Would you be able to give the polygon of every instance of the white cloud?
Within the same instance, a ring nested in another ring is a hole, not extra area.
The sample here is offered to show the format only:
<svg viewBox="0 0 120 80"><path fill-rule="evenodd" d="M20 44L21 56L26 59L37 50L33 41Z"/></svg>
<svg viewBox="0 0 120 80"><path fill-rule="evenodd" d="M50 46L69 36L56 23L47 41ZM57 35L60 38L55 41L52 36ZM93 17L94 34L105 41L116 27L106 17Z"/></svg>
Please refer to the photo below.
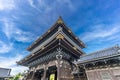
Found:
<svg viewBox="0 0 120 80"><path fill-rule="evenodd" d="M9 67L12 69L11 74L11 75L15 75L19 73L21 73L27 70L28 70L28 68L23 66L11 66L13 67Z"/></svg>
<svg viewBox="0 0 120 80"><path fill-rule="evenodd" d="M22 42L31 42L32 41L34 36L33 35L32 33L23 31L19 29L15 28L17 29L15 31L17 32L12 33L12 37L16 40ZM13 29L12 31L14 31Z"/></svg>
<svg viewBox="0 0 120 80"><path fill-rule="evenodd" d="M17 66L16 61L18 61L23 58L23 56L19 54L13 57L0 57L0 67L7 68L13 69L12 70L11 75L14 75L20 72L24 72L23 71L28 69L28 68L21 66Z"/></svg>
<svg viewBox="0 0 120 80"><path fill-rule="evenodd" d="M73 4L72 4L71 0L65 0L63 1L59 0L55 0L49 4L48 5L47 1L43 0L35 0L37 1L32 0L28 0L29 3L31 7L32 7L41 12L43 12L41 11L47 12L47 11L55 9L56 10L57 5L58 7L61 6L63 7L64 6L68 6L69 9L73 10L74 8ZM34 3L37 2L39 3ZM44 9L45 10L43 10L43 9ZM59 6L58 6L58 5L59 5Z"/></svg>
<svg viewBox="0 0 120 80"><path fill-rule="evenodd" d="M43 7L45 11L47 8L49 8L46 4L44 0L37 0L35 1L39 3L36 3L40 5L36 5L34 0L28 0L28 1L30 5L30 6L34 8L40 12L42 12Z"/></svg>
<svg viewBox="0 0 120 80"><path fill-rule="evenodd" d="M108 28L105 27L107 26L98 26L98 25L93 29L90 31L92 32L88 31L90 32L86 32L83 34L81 36L82 39L87 42L90 41L94 40L100 38L98 39L105 38L107 39L105 40L111 40L115 39L115 35L120 32L120 27L117 25L112 25L112 28L111 25L106 25L110 27ZM117 37L118 37L118 36L117 35Z"/></svg>
<svg viewBox="0 0 120 80"><path fill-rule="evenodd" d="M10 10L15 8L15 4L14 0L0 0L0 10Z"/></svg>
<svg viewBox="0 0 120 80"><path fill-rule="evenodd" d="M71 0L66 0L60 1L62 0L57 0L59 4L60 3L66 5L72 10L74 9L73 2L72 4Z"/></svg>
<svg viewBox="0 0 120 80"><path fill-rule="evenodd" d="M48 24L50 24L52 20L53 20L57 19L55 18L61 15L62 17L63 15L62 14L66 13L64 9L69 10L67 11L74 12L72 11L76 10L74 3L70 0L63 0L65 1L57 0L50 1L44 0L28 0L29 5L40 13L40 19L38 20L41 24L39 25L43 25L46 26L44 25L48 26Z"/></svg>
<svg viewBox="0 0 120 80"><path fill-rule="evenodd" d="M3 33L4 32L8 39L12 39L12 38L16 40L16 41L25 42L31 42L33 39L34 35L31 33L26 31L20 30L22 29L17 28L13 22L8 20L9 19L5 18L3 19L2 19L4 26L2 28Z"/></svg>
<svg viewBox="0 0 120 80"><path fill-rule="evenodd" d="M32 7L38 10L40 9L38 8L34 5L34 1L32 0L28 0L28 1L31 6Z"/></svg>
<svg viewBox="0 0 120 80"><path fill-rule="evenodd" d="M12 44L7 44L2 41L0 41L0 53L6 53L10 51L11 49L12 51L13 46L12 48Z"/></svg>

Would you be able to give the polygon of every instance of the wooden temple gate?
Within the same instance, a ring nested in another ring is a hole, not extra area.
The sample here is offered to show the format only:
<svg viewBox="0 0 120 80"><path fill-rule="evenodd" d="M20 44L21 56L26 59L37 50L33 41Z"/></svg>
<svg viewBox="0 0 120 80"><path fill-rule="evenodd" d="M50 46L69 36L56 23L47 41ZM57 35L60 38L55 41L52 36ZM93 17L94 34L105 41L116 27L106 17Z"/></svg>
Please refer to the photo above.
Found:
<svg viewBox="0 0 120 80"><path fill-rule="evenodd" d="M20 65L26 66L29 67L29 71L25 78L23 79L28 80L75 80L74 74L72 74L73 70L77 69L76 68L76 66L73 62L77 60L80 56L84 54L84 51L83 53L82 48L85 48L85 44L74 35L70 29L66 26L61 17L59 17L59 18L53 26L44 34L34 42L31 46L26 49L31 52L30 53L30 54L23 59L18 62L16 62Z"/></svg>
<svg viewBox="0 0 120 80"><path fill-rule="evenodd" d="M60 61L60 67L58 66L58 62L56 59L55 61L51 61L51 62L47 64L47 63L43 65L39 65L35 68L31 68L29 73L28 74L28 75L25 80L32 80L30 79L35 80L57 80L57 79L59 75L59 80L73 80L73 74L72 76L71 71L70 64L69 63L63 60Z"/></svg>

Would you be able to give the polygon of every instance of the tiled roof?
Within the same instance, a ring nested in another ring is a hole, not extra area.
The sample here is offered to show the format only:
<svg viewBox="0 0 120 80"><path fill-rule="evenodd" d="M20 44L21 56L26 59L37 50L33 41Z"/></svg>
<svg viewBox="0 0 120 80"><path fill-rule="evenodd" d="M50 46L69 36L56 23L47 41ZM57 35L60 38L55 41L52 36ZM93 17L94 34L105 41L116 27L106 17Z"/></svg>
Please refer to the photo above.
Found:
<svg viewBox="0 0 120 80"><path fill-rule="evenodd" d="M5 78L10 77L10 75L11 69L1 68L0 69L0 78Z"/></svg>
<svg viewBox="0 0 120 80"><path fill-rule="evenodd" d="M84 63L85 62L97 60L111 57L115 56L120 55L120 46L117 45L106 49L95 52L85 55L81 56L78 62L80 63Z"/></svg>

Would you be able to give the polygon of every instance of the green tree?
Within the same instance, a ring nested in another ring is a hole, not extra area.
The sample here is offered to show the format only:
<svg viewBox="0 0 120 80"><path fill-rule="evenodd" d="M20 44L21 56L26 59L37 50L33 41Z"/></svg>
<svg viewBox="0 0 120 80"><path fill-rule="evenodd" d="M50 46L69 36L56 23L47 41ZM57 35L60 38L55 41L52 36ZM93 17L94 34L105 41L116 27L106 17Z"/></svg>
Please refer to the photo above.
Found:
<svg viewBox="0 0 120 80"><path fill-rule="evenodd" d="M22 73L17 73L19 74L15 75L16 76L8 80L18 80L22 77Z"/></svg>

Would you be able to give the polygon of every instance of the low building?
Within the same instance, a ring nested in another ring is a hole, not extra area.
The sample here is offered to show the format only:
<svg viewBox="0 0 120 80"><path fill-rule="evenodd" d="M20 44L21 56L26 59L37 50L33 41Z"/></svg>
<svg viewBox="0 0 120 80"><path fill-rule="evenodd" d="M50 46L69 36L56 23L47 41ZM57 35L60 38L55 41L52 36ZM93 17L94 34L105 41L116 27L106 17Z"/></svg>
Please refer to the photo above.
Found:
<svg viewBox="0 0 120 80"><path fill-rule="evenodd" d="M74 74L77 76L75 77L79 79L76 80L82 80L79 78L83 77L83 74L85 73L88 80L120 80L120 46L117 45L106 49L105 49L98 51L88 54L81 56L79 60L76 62L75 63L78 67L74 72ZM83 73L81 73L82 71Z"/></svg>
<svg viewBox="0 0 120 80"><path fill-rule="evenodd" d="M11 69L4 68L0 68L0 80L6 80L12 77L10 75Z"/></svg>

